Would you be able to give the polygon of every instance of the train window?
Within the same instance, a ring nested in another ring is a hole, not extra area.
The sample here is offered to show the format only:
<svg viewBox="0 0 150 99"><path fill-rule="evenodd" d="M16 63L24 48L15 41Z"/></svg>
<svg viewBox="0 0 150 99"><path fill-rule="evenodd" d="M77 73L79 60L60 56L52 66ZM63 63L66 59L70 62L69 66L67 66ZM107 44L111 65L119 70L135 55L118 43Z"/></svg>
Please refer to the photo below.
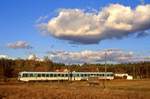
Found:
<svg viewBox="0 0 150 99"><path fill-rule="evenodd" d="M81 75L77 74L77 78L78 77Z"/></svg>
<svg viewBox="0 0 150 99"><path fill-rule="evenodd" d="M61 74L56 75L59 77L61 77Z"/></svg>
<svg viewBox="0 0 150 99"><path fill-rule="evenodd" d="M83 77L85 77L85 74L83 74Z"/></svg>
<svg viewBox="0 0 150 99"><path fill-rule="evenodd" d="M53 77L53 74L50 74L50 77Z"/></svg>
<svg viewBox="0 0 150 99"><path fill-rule="evenodd" d="M38 77L41 77L41 74L38 74Z"/></svg>
<svg viewBox="0 0 150 99"><path fill-rule="evenodd" d="M90 76L94 76L94 74L90 74Z"/></svg>
<svg viewBox="0 0 150 99"><path fill-rule="evenodd" d="M64 77L64 74L61 74L61 77Z"/></svg>
<svg viewBox="0 0 150 99"><path fill-rule="evenodd" d="M29 77L34 77L33 74L29 74Z"/></svg>
<svg viewBox="0 0 150 99"><path fill-rule="evenodd" d="M24 73L26 74L23 74L23 77L28 77L28 74Z"/></svg>
<svg viewBox="0 0 150 99"><path fill-rule="evenodd" d="M42 77L45 77L45 74L42 74Z"/></svg>
<svg viewBox="0 0 150 99"><path fill-rule="evenodd" d="M38 77L38 74L35 74L32 76L37 77Z"/></svg>
<svg viewBox="0 0 150 99"><path fill-rule="evenodd" d="M85 74L85 77L89 76L87 75L89 74Z"/></svg>
<svg viewBox="0 0 150 99"><path fill-rule="evenodd" d="M22 77L25 77L25 74L22 74Z"/></svg>
<svg viewBox="0 0 150 99"><path fill-rule="evenodd" d="M65 77L68 77L68 74L64 74Z"/></svg>
<svg viewBox="0 0 150 99"><path fill-rule="evenodd" d="M113 74L107 74L107 76L113 76Z"/></svg>
<svg viewBox="0 0 150 99"><path fill-rule="evenodd" d="M68 75L71 77L74 75L72 73Z"/></svg>
<svg viewBox="0 0 150 99"><path fill-rule="evenodd" d="M46 77L49 77L49 74L46 74Z"/></svg>
<svg viewBox="0 0 150 99"><path fill-rule="evenodd" d="M55 77L58 75L56 74L52 75Z"/></svg>

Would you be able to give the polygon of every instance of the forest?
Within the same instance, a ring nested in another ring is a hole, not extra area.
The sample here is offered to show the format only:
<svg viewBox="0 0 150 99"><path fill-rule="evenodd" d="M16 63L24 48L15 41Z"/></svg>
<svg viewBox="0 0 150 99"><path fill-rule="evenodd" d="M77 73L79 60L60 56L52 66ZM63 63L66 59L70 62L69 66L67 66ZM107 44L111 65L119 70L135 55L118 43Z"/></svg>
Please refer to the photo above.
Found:
<svg viewBox="0 0 150 99"><path fill-rule="evenodd" d="M51 59L45 58L44 61L27 60L21 59L17 59L13 60L9 59L0 59L0 79L18 78L17 77L19 72L24 71L53 71L67 69L71 72L74 71L80 71L85 72L83 71L96 72L104 72L105 70L105 65L108 72L121 73L128 73L128 74L133 76L135 80L136 79L143 79L150 78L150 62L146 62L132 63L112 64L89 64L85 63L81 65L77 64L68 65L61 63L55 63L50 60Z"/></svg>

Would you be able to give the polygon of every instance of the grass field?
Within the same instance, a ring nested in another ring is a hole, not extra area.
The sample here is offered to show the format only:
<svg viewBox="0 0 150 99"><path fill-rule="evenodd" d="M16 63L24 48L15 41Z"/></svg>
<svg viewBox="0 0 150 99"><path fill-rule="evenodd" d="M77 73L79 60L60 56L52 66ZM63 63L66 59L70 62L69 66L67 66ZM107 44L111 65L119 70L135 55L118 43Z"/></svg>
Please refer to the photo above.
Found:
<svg viewBox="0 0 150 99"><path fill-rule="evenodd" d="M107 81L106 83L106 87L104 90L102 82L100 82L100 85L88 86L90 85L86 82L73 82L69 83L67 82L63 83L53 82L45 82L39 83L41 82L29 83L1 83L0 86L0 99L150 99L150 80L135 80L131 81L121 80L115 80L111 81Z"/></svg>

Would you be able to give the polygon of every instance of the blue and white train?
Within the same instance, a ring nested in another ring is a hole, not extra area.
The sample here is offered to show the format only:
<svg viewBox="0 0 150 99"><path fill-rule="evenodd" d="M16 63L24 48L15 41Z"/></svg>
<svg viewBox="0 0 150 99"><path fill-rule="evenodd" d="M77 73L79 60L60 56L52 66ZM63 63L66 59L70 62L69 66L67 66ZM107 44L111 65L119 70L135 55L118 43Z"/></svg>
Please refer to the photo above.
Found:
<svg viewBox="0 0 150 99"><path fill-rule="evenodd" d="M91 77L97 77L99 79L103 79L112 80L114 79L114 75L113 72L29 72L23 71L25 72L20 72L18 78L18 80L27 82L30 81L49 81L64 80L69 80L74 81L79 80L77 81L83 80L87 80Z"/></svg>

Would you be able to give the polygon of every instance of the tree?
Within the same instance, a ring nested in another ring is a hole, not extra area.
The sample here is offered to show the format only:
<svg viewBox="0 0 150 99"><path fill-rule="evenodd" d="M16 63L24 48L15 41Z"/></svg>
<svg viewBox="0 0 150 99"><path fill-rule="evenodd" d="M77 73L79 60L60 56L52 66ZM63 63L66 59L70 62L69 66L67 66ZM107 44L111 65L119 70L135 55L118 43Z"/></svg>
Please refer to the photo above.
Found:
<svg viewBox="0 0 150 99"><path fill-rule="evenodd" d="M1 59L0 62L1 70L1 74L4 81L7 81L7 79L13 76L13 71L14 69L12 67L12 61L7 59Z"/></svg>

